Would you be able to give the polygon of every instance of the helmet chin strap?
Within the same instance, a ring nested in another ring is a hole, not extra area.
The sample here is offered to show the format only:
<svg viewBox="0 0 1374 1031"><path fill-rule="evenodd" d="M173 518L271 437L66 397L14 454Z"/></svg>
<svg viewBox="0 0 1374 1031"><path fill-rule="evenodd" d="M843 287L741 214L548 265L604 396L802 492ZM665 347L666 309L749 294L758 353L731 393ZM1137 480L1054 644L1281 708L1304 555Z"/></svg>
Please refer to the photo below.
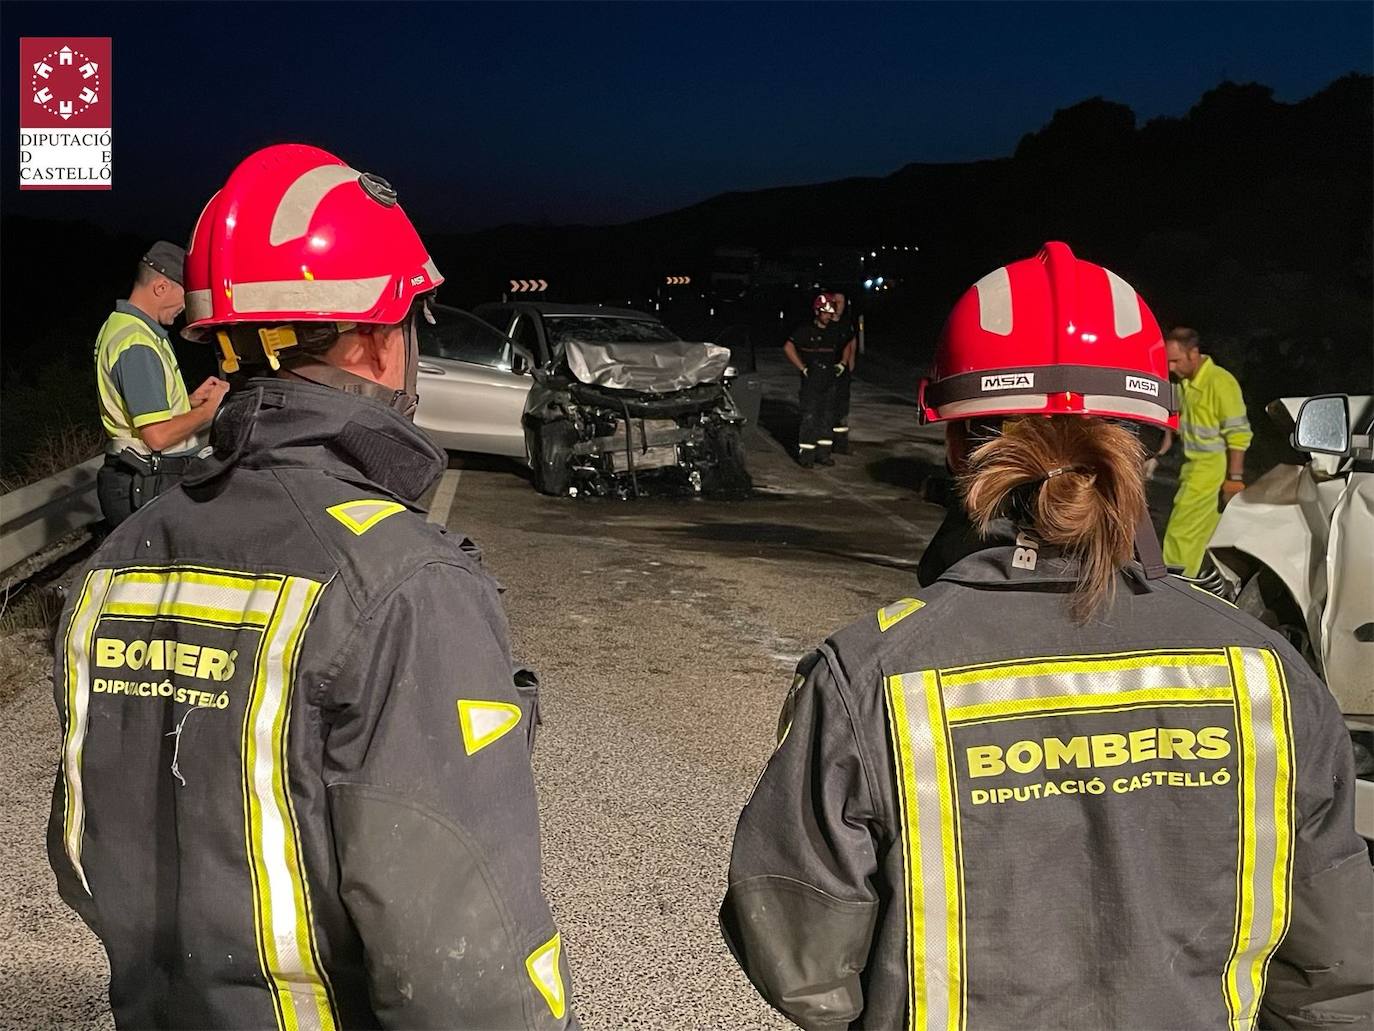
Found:
<svg viewBox="0 0 1374 1031"><path fill-rule="evenodd" d="M307 353L295 355L283 363L283 372L288 375L347 393L366 397L380 402L413 421L418 401L418 374L419 350L414 313L403 324L403 335L405 343L405 387L396 389L368 378L354 374Z"/></svg>
<svg viewBox="0 0 1374 1031"><path fill-rule="evenodd" d="M1161 547L1147 508L1144 512L1136 529L1135 544L1135 555L1140 562L1147 580L1163 579L1167 574L1167 568L1163 560Z"/></svg>

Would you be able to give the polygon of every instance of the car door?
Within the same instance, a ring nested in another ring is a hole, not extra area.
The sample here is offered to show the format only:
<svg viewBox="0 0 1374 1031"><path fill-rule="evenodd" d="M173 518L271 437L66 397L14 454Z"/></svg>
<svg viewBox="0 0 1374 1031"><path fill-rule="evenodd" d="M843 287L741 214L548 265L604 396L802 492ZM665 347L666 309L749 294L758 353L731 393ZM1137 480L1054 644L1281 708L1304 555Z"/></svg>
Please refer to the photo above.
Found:
<svg viewBox="0 0 1374 1031"><path fill-rule="evenodd" d="M422 318L418 323L419 348L417 424L443 448L527 458L522 416L533 380L529 373L531 359L509 337L469 313L441 304L432 307L433 324Z"/></svg>

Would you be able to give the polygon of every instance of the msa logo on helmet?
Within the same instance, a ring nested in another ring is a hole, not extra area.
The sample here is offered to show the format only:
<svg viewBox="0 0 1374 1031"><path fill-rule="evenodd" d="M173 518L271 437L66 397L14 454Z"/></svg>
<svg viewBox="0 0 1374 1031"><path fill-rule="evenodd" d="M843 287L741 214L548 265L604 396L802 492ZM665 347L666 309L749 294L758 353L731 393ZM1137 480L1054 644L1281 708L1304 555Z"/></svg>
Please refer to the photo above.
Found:
<svg viewBox="0 0 1374 1031"><path fill-rule="evenodd" d="M422 275L418 275L411 277L409 285L416 286L422 285L425 281L425 277Z"/></svg>
<svg viewBox="0 0 1374 1031"><path fill-rule="evenodd" d="M1125 389L1130 392L1145 394L1158 397L1158 384L1152 380L1135 376L1127 376L1125 382Z"/></svg>
<svg viewBox="0 0 1374 1031"><path fill-rule="evenodd" d="M1004 374L986 375L981 378L981 388L983 392L998 390L1023 389L1034 389L1034 373L1002 373Z"/></svg>

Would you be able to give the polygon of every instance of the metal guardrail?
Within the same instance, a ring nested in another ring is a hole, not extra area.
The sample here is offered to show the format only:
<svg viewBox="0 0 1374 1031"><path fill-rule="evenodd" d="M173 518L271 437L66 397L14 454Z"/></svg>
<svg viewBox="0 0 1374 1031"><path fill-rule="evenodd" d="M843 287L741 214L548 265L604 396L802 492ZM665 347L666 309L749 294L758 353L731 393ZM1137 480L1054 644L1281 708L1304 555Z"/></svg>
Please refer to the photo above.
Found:
<svg viewBox="0 0 1374 1031"><path fill-rule="evenodd" d="M96 476L104 457L97 456L85 462L40 481L0 495L0 572L7 572L46 550L77 530L82 529L102 518L96 494Z"/></svg>

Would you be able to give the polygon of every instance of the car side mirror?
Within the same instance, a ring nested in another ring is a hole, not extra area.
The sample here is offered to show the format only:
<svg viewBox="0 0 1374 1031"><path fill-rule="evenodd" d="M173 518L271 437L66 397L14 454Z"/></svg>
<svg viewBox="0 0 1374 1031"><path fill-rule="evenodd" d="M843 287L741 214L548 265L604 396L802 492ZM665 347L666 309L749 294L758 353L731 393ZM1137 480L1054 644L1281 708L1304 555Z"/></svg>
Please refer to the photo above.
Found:
<svg viewBox="0 0 1374 1031"><path fill-rule="evenodd" d="M1343 394L1311 397L1302 403L1292 436L1292 445L1295 450L1343 456L1349 452L1351 444L1348 397Z"/></svg>

